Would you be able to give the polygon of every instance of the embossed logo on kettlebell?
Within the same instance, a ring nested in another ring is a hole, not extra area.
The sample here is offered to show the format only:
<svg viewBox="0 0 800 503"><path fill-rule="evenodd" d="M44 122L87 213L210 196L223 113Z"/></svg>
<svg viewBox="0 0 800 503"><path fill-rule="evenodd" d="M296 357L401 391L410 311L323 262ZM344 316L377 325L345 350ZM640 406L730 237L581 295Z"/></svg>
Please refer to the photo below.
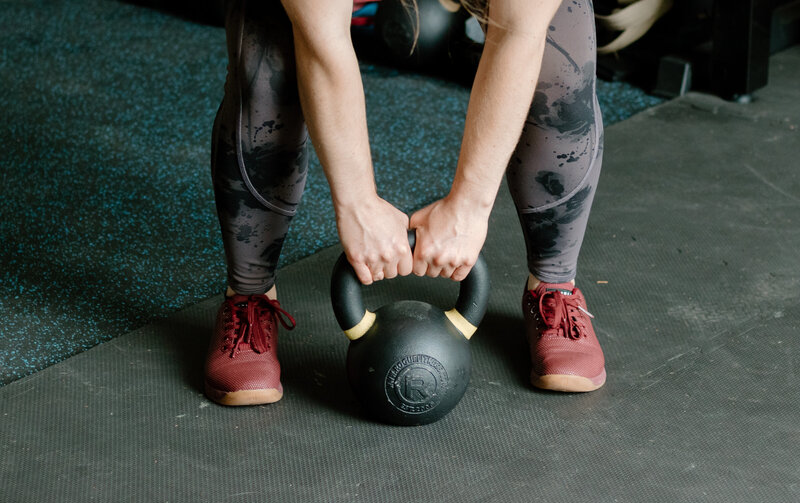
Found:
<svg viewBox="0 0 800 503"><path fill-rule="evenodd" d="M448 384L448 375L443 365L435 358L422 354L418 354L403 358L394 364L386 375L385 386L386 394L389 400L397 409L410 414L418 414L426 412L436 407L441 401Z"/></svg>

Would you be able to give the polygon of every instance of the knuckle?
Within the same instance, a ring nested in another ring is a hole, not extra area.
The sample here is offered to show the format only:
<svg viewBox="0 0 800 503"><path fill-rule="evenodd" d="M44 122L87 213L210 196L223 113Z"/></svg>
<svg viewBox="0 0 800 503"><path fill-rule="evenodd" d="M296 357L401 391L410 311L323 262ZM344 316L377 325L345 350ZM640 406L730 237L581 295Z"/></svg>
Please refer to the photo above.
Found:
<svg viewBox="0 0 800 503"><path fill-rule="evenodd" d="M428 262L436 267L443 267L447 264L448 260L446 256L440 253L428 253Z"/></svg>

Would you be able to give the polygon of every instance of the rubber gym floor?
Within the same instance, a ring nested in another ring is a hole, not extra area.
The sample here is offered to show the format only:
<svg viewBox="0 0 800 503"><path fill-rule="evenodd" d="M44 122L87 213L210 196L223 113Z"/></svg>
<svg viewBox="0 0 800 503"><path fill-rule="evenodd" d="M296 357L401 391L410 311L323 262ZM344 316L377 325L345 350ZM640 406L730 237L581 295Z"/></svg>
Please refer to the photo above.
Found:
<svg viewBox="0 0 800 503"><path fill-rule="evenodd" d="M297 329L280 337L285 399L268 406L229 409L209 402L202 393L202 361L220 296L209 297L0 387L0 500L10 502L74 501L467 502L638 502L642 501L793 502L800 499L798 333L800 326L800 231L800 46L772 56L769 83L745 106L697 92L657 105L607 127L604 168L581 258L578 283L586 295L607 360L608 384L587 395L538 392L528 384L529 365L519 303L525 275L524 246L508 191L501 187L484 251L491 272L492 292L487 315L471 342L473 365L470 385L460 404L442 420L423 427L393 427L365 420L346 382L343 363L348 344L333 318L328 294L329 273L341 249L335 244L284 266L280 272L281 304L299 320ZM403 277L363 289L368 306L411 297L449 309L458 287L445 281Z"/></svg>

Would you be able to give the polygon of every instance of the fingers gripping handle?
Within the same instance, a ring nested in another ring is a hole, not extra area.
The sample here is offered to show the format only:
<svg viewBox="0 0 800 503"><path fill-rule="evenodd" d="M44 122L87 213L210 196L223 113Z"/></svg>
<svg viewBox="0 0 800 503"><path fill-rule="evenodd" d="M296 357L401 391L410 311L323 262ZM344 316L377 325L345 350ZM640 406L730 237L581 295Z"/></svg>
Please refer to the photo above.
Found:
<svg viewBox="0 0 800 503"><path fill-rule="evenodd" d="M375 314L365 308L361 292L361 284L352 266L346 258L346 254L342 253L334 266L331 283L331 299L334 313L341 328L350 340L356 340L365 334L375 321ZM409 244L413 252L415 242L415 234L414 230L408 230Z"/></svg>
<svg viewBox="0 0 800 503"><path fill-rule="evenodd" d="M358 339L366 333L375 321L375 314L365 308L361 291L361 284L343 252L334 266L331 283L331 301L337 321L347 337L352 340ZM455 308L445 313L454 326L468 339L472 336L486 312L490 289L488 267L482 254L479 255L478 259L468 276L462 281ZM415 232L410 230L408 236L410 245L413 251L415 244Z"/></svg>

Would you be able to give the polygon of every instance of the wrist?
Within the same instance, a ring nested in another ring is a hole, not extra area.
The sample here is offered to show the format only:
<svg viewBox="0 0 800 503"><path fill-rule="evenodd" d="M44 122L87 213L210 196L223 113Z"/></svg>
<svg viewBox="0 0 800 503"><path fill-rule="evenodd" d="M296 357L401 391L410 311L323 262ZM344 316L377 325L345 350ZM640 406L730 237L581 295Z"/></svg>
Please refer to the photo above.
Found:
<svg viewBox="0 0 800 503"><path fill-rule="evenodd" d="M376 186L368 147L359 155L348 155L345 160L336 161L328 158L323 166L330 189L332 202L335 209L358 208L365 204L379 199Z"/></svg>
<svg viewBox="0 0 800 503"><path fill-rule="evenodd" d="M382 201L377 193L374 185L355 188L349 187L338 192L334 195L332 193L332 201L336 214L341 217L364 212L368 213L374 211L374 208Z"/></svg>
<svg viewBox="0 0 800 503"><path fill-rule="evenodd" d="M450 203L457 208L472 212L488 215L492 210L496 197L498 188L497 184L484 182L483 183L466 180L455 181L447 197Z"/></svg>

